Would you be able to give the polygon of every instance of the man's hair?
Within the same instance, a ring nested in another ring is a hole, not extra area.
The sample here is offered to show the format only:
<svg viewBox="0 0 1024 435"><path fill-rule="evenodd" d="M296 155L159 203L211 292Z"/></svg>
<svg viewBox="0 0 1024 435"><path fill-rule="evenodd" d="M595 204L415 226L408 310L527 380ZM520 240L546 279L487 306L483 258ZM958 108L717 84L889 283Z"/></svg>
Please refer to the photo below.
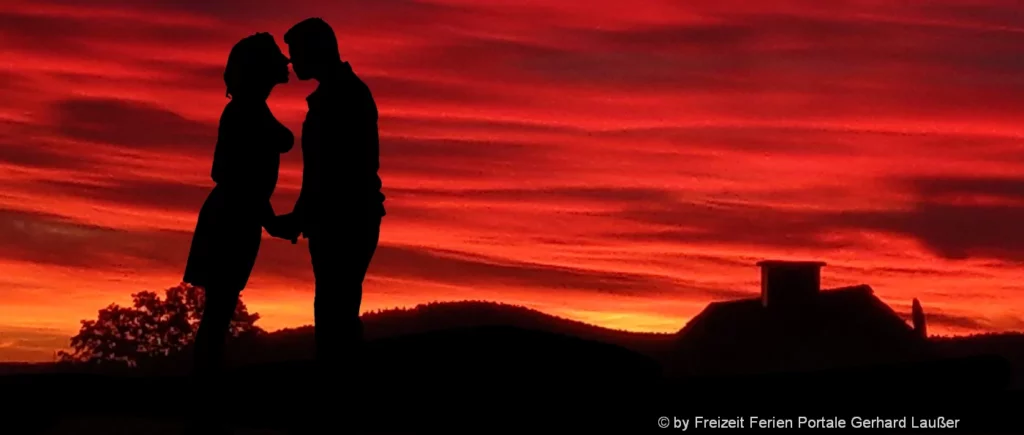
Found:
<svg viewBox="0 0 1024 435"><path fill-rule="evenodd" d="M322 18L308 18L295 25L287 31L283 38L286 44L302 46L319 57L328 58L340 58L338 43L333 29Z"/></svg>

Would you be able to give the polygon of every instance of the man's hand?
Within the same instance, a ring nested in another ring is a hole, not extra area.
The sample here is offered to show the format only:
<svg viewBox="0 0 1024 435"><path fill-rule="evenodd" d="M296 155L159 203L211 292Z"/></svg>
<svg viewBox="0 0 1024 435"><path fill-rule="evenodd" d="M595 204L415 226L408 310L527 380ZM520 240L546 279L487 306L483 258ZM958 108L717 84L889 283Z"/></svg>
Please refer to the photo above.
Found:
<svg viewBox="0 0 1024 435"><path fill-rule="evenodd" d="M297 217L293 213L275 216L265 228L272 237L289 240L295 245L301 232L299 224Z"/></svg>

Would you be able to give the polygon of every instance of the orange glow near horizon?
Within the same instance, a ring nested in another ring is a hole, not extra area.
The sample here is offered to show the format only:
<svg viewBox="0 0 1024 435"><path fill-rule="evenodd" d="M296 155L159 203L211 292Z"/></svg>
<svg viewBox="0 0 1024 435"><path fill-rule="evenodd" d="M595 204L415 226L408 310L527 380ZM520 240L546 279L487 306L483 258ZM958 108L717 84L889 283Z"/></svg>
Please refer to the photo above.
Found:
<svg viewBox="0 0 1024 435"><path fill-rule="evenodd" d="M641 331L675 332L710 301L753 296L758 290L758 259L823 259L825 287L867 283L900 313L909 313L912 298L921 299L933 334L1024 330L1024 126L1024 66L1019 61L1024 28L1012 20L1024 7L1000 0L898 4L865 0L825 6L812 0L783 0L763 2L650 0L640 3L449 0L325 1L172 2L12 0L0 8L0 131L0 361L48 361L84 320L109 303L128 303L133 292L170 288L180 280L196 215L211 185L209 174L218 117L226 101L220 75L231 44L254 31L269 31L279 39L291 24L309 16L323 16L338 32L343 56L372 89L380 109L381 161L388 213L366 287L364 310L468 299L511 303L607 327ZM270 330L312 322L312 275L305 246L267 238L244 300ZM298 134L312 83L293 80L270 97L275 115ZM302 177L299 147L286 155L274 204L279 212L290 210Z"/></svg>

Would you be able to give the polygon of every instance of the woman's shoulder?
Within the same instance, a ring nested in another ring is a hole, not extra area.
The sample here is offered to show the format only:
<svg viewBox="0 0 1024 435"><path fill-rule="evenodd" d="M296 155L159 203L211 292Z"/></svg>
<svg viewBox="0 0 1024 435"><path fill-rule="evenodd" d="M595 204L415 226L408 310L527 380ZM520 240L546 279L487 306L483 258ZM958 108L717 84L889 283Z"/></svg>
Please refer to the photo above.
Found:
<svg viewBox="0 0 1024 435"><path fill-rule="evenodd" d="M238 117L245 108L235 100L232 100L227 103L222 111L220 118L222 122Z"/></svg>
<svg viewBox="0 0 1024 435"><path fill-rule="evenodd" d="M287 152L294 143L294 137L291 132L275 118L268 105L264 102L259 102L232 100L226 105L220 120L220 130L222 137L229 137L236 141L253 141L257 143L269 145L279 152Z"/></svg>

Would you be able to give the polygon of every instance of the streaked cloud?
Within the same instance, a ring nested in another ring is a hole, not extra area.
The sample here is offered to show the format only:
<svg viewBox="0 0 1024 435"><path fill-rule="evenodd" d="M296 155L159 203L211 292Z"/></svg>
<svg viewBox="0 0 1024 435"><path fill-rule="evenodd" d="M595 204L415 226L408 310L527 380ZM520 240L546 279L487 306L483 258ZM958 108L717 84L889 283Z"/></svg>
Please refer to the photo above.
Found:
<svg viewBox="0 0 1024 435"><path fill-rule="evenodd" d="M435 0L269 2L127 1L18 0L0 5L0 47L9 61L0 65L0 262L3 344L0 359L48 358L55 334L69 334L98 308L137 291L173 286L179 280L196 214L211 186L209 171L219 115L226 101L221 72L231 44L250 33L267 30L279 38L292 23L309 16L323 16L339 32L342 53L372 89L381 111L382 172L389 211L367 289L367 308L466 298L499 299L613 327L673 331L710 301L754 294L758 279L753 263L765 257L825 259L825 285L871 284L882 298L903 312L920 296L936 332L1023 330L1022 218L1024 81L1022 5L1007 1L905 3L791 0L765 2L652 0L641 3ZM271 329L310 321L311 274L304 247L267 238L246 297ZM274 113L298 133L311 84L293 80L270 97ZM285 156L274 208L288 211L299 187L301 159L299 147Z"/></svg>

